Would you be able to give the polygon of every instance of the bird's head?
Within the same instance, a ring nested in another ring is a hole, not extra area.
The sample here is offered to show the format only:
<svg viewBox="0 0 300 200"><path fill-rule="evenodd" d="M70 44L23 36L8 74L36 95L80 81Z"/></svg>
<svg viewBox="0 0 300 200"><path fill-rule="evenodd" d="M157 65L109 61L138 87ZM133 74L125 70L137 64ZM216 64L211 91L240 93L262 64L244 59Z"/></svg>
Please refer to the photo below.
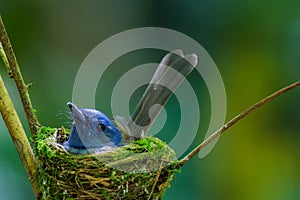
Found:
<svg viewBox="0 0 300 200"><path fill-rule="evenodd" d="M97 110L93 109L82 109L78 108L75 104L69 102L67 104L70 109L72 114L73 120L70 136L69 140L64 143L64 146L68 148L83 149L93 149L100 148L98 149L109 147L107 148L121 146L122 136L120 132L114 125L108 117L103 113Z"/></svg>

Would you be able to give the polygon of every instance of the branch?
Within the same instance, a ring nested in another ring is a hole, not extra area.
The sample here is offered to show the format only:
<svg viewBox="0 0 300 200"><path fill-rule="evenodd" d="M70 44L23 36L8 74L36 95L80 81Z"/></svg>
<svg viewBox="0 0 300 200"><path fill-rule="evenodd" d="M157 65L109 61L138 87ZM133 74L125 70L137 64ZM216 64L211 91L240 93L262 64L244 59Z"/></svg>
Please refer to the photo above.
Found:
<svg viewBox="0 0 300 200"><path fill-rule="evenodd" d="M244 111L232 119L224 125L209 137L206 139L198 146L187 155L180 161L180 165L184 165L186 163L195 155L205 147L217 138L229 128L238 122L243 118L255 110L261 107L275 98L289 91L290 90L300 86L300 81L298 81L279 90L275 92L269 96L261 100Z"/></svg>
<svg viewBox="0 0 300 200"><path fill-rule="evenodd" d="M7 91L1 76L0 74L0 112L15 145L18 153L25 168L27 174L31 183L34 192L37 198L39 194L38 184L36 176L37 170L37 163L33 152L28 140L25 132L19 119L12 102Z"/></svg>
<svg viewBox="0 0 300 200"><path fill-rule="evenodd" d="M9 65L9 69L8 69L10 77L14 79L20 95L21 99L26 115L30 130L31 134L34 135L37 131L37 130L40 126L40 125L36 116L33 109L29 95L28 91L28 87L23 80L21 72L14 53L7 33L4 26L2 19L0 14L0 41L2 45L3 49L3 51L0 51L1 56L3 60L7 67L7 60ZM2 56L4 50L4 56L3 54Z"/></svg>
<svg viewBox="0 0 300 200"><path fill-rule="evenodd" d="M8 61L4 50L2 44L1 39L0 41L0 55L2 59L7 70L7 72L10 77L12 76L11 73Z"/></svg>

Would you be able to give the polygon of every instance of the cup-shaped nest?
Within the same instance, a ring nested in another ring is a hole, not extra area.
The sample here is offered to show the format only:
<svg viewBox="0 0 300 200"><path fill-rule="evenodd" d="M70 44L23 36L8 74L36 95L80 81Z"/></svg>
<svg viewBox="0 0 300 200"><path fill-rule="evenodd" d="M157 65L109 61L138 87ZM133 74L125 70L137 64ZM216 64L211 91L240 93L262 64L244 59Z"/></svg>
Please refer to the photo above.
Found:
<svg viewBox="0 0 300 200"><path fill-rule="evenodd" d="M62 128L57 129L53 128L42 127L33 139L33 145L38 161L38 181L42 199L141 199L160 199L170 184L170 182L174 177L174 173L178 171L180 168L174 152L167 144L154 137L147 137L134 141L128 145L112 149L92 155L73 155L65 151L61 144L64 141L68 138L69 133Z"/></svg>

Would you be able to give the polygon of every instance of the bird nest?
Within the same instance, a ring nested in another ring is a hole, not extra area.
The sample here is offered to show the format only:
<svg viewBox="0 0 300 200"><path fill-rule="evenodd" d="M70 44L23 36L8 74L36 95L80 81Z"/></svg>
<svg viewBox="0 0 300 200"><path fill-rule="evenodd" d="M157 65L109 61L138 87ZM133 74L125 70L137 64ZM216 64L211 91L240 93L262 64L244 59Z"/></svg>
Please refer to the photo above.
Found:
<svg viewBox="0 0 300 200"><path fill-rule="evenodd" d="M154 137L146 137L142 139L134 141L128 145L91 155L73 155L65 151L60 144L68 138L69 134L62 128L56 129L52 128L42 127L33 139L35 153L38 159L39 168L37 177L41 193L42 199L141 199L160 199L174 177L174 173L178 171L180 168L174 152L167 144Z"/></svg>

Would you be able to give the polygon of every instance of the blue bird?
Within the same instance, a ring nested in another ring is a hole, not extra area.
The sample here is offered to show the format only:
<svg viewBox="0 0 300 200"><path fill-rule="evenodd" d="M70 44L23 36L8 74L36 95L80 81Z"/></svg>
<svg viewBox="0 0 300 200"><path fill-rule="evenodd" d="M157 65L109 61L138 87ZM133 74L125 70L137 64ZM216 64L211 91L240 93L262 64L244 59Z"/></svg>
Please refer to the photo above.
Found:
<svg viewBox="0 0 300 200"><path fill-rule="evenodd" d="M113 147L117 147L121 145L122 137L121 133L115 126L109 118L103 113L97 110L93 109L80 109L74 104L69 102L67 104L71 111L74 120L72 124L70 136L68 140L63 144L66 150L74 154L85 154L94 153L98 151L102 151Z"/></svg>
<svg viewBox="0 0 300 200"><path fill-rule="evenodd" d="M128 144L133 140L138 139L144 136L159 113L177 87L194 68L197 64L197 57L195 54L183 55L182 50L176 50L169 53L163 58L155 72L147 88L139 102L128 124L122 117L115 117L114 122L107 117L104 113L94 109L81 109L71 102L67 103L71 111L73 119L70 136L68 140L63 143L64 148L72 154L91 154ZM151 117L149 112L151 108Z"/></svg>

